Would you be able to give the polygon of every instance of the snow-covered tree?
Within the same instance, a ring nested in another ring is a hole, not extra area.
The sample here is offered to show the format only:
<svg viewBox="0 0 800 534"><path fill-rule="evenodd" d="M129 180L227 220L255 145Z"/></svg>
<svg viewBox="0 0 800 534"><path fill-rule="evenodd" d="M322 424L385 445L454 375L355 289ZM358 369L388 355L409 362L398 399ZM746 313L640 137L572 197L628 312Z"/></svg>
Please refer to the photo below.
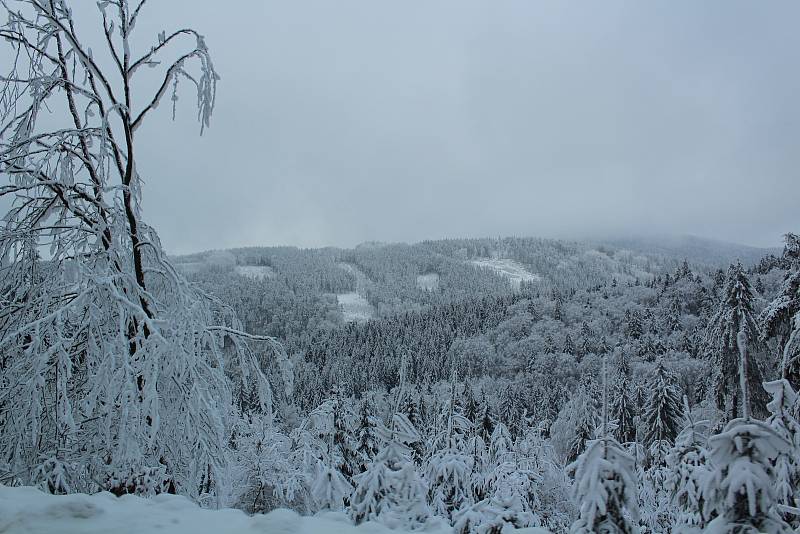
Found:
<svg viewBox="0 0 800 534"><path fill-rule="evenodd" d="M478 422L479 414L479 405L475 398L474 391L470 385L466 385L465 389L463 405L463 414L471 423L475 424Z"/></svg>
<svg viewBox="0 0 800 534"><path fill-rule="evenodd" d="M67 0L10 0L1 5L7 20L0 28L1 39L8 47L0 102L0 196L12 204L0 227L0 351L4 359L1 413L9 414L0 427L0 460L17 483L36 484L43 477L61 480L53 490L88 491L104 489L119 493L180 492L212 505L228 499L221 492L228 474L227 436L235 418L236 397L244 390L256 390L259 411L273 410L270 386L264 373L277 346L272 339L245 335L230 308L186 282L165 256L156 231L142 219L143 180L136 162L137 131L169 93L176 103L179 83L189 82L196 90L200 132L210 124L218 78L203 36L190 28L161 34L156 42L137 51L136 23L144 4L120 0L99 2L94 22L76 16ZM159 73L158 89L152 94L140 94L142 72ZM48 256L34 265L37 251L48 247Z"/></svg>
<svg viewBox="0 0 800 534"><path fill-rule="evenodd" d="M359 470L360 460L358 449L358 444L353 438L353 431L351 424L352 414L344 401L336 395L333 407L333 424L332 447L329 452L333 467L344 476L345 480L349 483L355 473Z"/></svg>
<svg viewBox="0 0 800 534"><path fill-rule="evenodd" d="M589 441L585 451L573 462L567 466L567 472L574 478L573 495L579 509L578 517L571 527L571 532L577 534L604 532L629 534L637 531L638 510L636 492L635 461L610 434L606 362L603 359L603 384L602 415L600 438Z"/></svg>
<svg viewBox="0 0 800 534"><path fill-rule="evenodd" d="M473 494L472 487L472 478L474 463L474 457L466 449L462 436L471 434L474 425L462 415L456 413L456 395L457 385L456 374L454 371L450 383L450 401L447 408L445 429L437 436L435 436L431 445L433 452L428 459L425 479L428 486L428 502L433 513L452 521L453 512L471 503ZM460 426L464 426L463 433L458 431Z"/></svg>
<svg viewBox="0 0 800 534"><path fill-rule="evenodd" d="M514 451L514 443L510 432L503 423L497 423L490 438L489 447L490 457L493 462L499 463L503 461L506 456Z"/></svg>
<svg viewBox="0 0 800 534"><path fill-rule="evenodd" d="M776 511L779 495L776 489L777 476L775 466L780 457L790 453L791 443L769 424L751 418L749 410L748 343L747 327L742 321L736 340L739 356L738 374L743 417L729 422L724 431L709 438L711 467L703 489L706 519L715 518L707 525L707 532L788 532L790 528Z"/></svg>
<svg viewBox="0 0 800 534"><path fill-rule="evenodd" d="M512 462L502 462L494 468L487 481L490 489L488 497L473 504L468 504L454 514L454 523L455 531L461 533L499 533L507 529L540 526L540 520L531 506L529 495L533 490L531 486L531 480L527 473Z"/></svg>
<svg viewBox="0 0 800 534"><path fill-rule="evenodd" d="M285 508L290 507L304 509L308 506L309 475L307 465L313 465L321 451L321 444L317 442L316 448L310 441L306 442L308 448L301 452L293 449L299 442L280 432L274 422L263 416L254 416L251 421L239 420L234 428L234 434L231 441L234 466L232 479L230 483L234 504L250 513L264 513L276 508ZM295 432L295 439L300 436ZM307 439L312 437L306 434Z"/></svg>
<svg viewBox="0 0 800 534"><path fill-rule="evenodd" d="M763 378L762 366L757 358L759 345L759 328L753 310L753 292L746 274L740 262L729 267L718 310L709 321L705 341L707 354L712 368L713 391L716 404L726 420L734 419L738 414L749 412L757 417L766 416L766 407L767 397L761 385ZM748 384L748 401L741 398L744 391L740 386L740 363L738 339L741 333L748 348L748 357L746 361L744 377Z"/></svg>
<svg viewBox="0 0 800 534"><path fill-rule="evenodd" d="M571 437L566 461L571 462L575 461L586 448L588 442L594 438L598 424L598 416L595 406L595 399L592 399L589 390L587 386L583 386L578 394L564 409L572 409L571 415L568 419L574 423L574 432Z"/></svg>
<svg viewBox="0 0 800 534"><path fill-rule="evenodd" d="M357 444L356 450L359 458L359 462L355 474L365 471L367 467L379 450L379 441L375 429L375 423L373 415L371 413L371 407L367 399L364 399L361 404L359 415L358 427L356 432Z"/></svg>
<svg viewBox="0 0 800 534"><path fill-rule="evenodd" d="M368 520L377 520L392 528L416 528L424 525L430 514L426 500L426 489L411 458L412 451L408 444L419 440L419 435L404 414L395 414L391 429L383 429L385 444L364 472L354 477L355 489L352 495L349 510L351 518L358 524Z"/></svg>
<svg viewBox="0 0 800 534"><path fill-rule="evenodd" d="M768 405L770 415L766 421L776 432L788 442L789 446L787 451L779 455L775 460L775 483L778 500L782 505L796 509L800 509L800 424L797 418L799 407L798 396L786 379L764 383L765 390L772 395L772 399ZM800 516L793 514L786 514L785 519L796 528L800 525Z"/></svg>
<svg viewBox="0 0 800 534"><path fill-rule="evenodd" d="M708 429L708 421L694 421L684 396L684 412L686 424L675 440L675 444L667 456L667 465L671 471L665 487L671 492L673 503L677 510L675 519L677 528L701 528L705 526L704 512L705 502L702 494L703 484L708 472L708 458L706 433Z"/></svg>
<svg viewBox="0 0 800 534"><path fill-rule="evenodd" d="M670 447L674 442L675 438L680 430L683 417L680 394L675 384L675 378L667 371L662 360L658 360L653 378L648 385L649 395L643 411L644 438L643 442L646 447L650 447L657 442L666 442Z"/></svg>
<svg viewBox="0 0 800 534"><path fill-rule="evenodd" d="M768 532L772 533L787 532L791 530L774 508L778 501L774 463L781 454L786 454L789 446L788 442L766 423L752 419L733 419L722 432L709 438L709 455L711 466L703 488L704 510L708 524L705 532Z"/></svg>
<svg viewBox="0 0 800 534"><path fill-rule="evenodd" d="M400 371L400 380L394 405L394 412L389 428L379 428L384 445L363 473L356 475L353 479L356 487L352 494L349 509L350 516L357 524L369 520L380 521L390 528L401 528L413 529L423 526L428 520L430 513L426 499L427 490L416 469L409 444L420 441L421 436L405 414L398 413L405 396L408 365L408 359L404 357Z"/></svg>
<svg viewBox="0 0 800 534"><path fill-rule="evenodd" d="M636 425L635 421L637 410L633 398L630 367L627 357L623 354L619 359L616 379L611 390L610 417L614 423L613 436L621 443L628 443L636 440Z"/></svg>
<svg viewBox="0 0 800 534"><path fill-rule="evenodd" d="M638 519L638 511L636 493L635 463L633 458L623 450L615 439L610 437L590 441L586 449L577 460L568 466L567 470L575 478L574 497L579 509L579 519L572 525L571 533L609 532L630 533L636 531L636 526L630 521Z"/></svg>
<svg viewBox="0 0 800 534"><path fill-rule="evenodd" d="M311 488L311 495L320 509L337 511L343 509L352 494L353 487L342 473L336 468L319 461Z"/></svg>
<svg viewBox="0 0 800 534"><path fill-rule="evenodd" d="M765 338L776 338L778 342L778 349L782 359L781 364L783 377L787 379L792 387L796 390L800 389L800 236L790 233L785 236L786 243L783 256L789 268L778 296L761 312L760 319L762 333Z"/></svg>

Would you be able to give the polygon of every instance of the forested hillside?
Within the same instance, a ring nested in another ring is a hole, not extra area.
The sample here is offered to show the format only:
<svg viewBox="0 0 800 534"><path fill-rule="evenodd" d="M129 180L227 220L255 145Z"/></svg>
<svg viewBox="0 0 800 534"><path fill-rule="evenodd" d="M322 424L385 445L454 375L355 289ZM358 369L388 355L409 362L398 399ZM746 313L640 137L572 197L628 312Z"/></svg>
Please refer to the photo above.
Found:
<svg viewBox="0 0 800 534"><path fill-rule="evenodd" d="M282 398L277 414L288 454L309 454L321 458L335 476L330 479L356 515L358 500L378 497L348 493L373 476L368 459L379 453L380 431L396 424L410 432L395 446L407 448L421 478L402 483L428 485L428 505L467 533L471 521L542 525L556 532L565 531L580 511L570 504L565 465L584 457L604 418L613 422L610 432L636 460L632 468L639 478L635 502L642 514L639 524L647 531L664 532L682 520L688 525L705 524L696 496L675 497L674 473L682 451L672 447L697 447L700 430L683 431L687 421L706 421L702 435L736 417L737 386L715 355L717 341L728 347L727 321L739 321L725 310L736 299L745 298L749 316L769 315L769 302L778 302L792 271L794 248L779 258L767 251L754 263L719 264L716 247L698 263L665 254L635 252L609 244L593 245L535 239L438 240L414 245L373 244L350 249L251 248L201 254L177 259L193 281L230 304L253 333L275 335L286 343L293 365L293 395ZM780 340L752 331L749 351L758 364L751 386L751 413L763 419L776 409L760 382L781 377ZM316 486L308 486L309 497L280 491L302 474L283 462L285 480L252 497L256 511L276 505L305 507ZM335 295L356 290L355 272L362 276L363 296L376 311L370 320L348 320ZM502 267L510 264L533 275L518 284Z"/></svg>

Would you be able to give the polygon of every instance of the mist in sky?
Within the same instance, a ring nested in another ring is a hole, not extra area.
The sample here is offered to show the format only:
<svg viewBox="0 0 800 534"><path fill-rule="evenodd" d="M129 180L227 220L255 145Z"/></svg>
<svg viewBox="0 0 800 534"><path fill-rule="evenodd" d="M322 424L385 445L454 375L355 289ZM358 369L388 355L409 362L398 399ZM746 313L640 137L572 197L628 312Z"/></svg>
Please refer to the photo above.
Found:
<svg viewBox="0 0 800 534"><path fill-rule="evenodd" d="M159 109L139 131L138 168L146 183L143 202L144 218L158 229L166 248L173 253L247 245L351 246L364 240L415 241L429 238L510 235L576 238L615 234L692 234L754 245L778 246L783 232L800 230L800 31L800 3L736 1L593 2L469 1L397 2L361 0L293 2L164 0L149 2L136 32L154 40L159 31L191 26L204 34L221 77L212 128L199 138L189 93L184 91L175 124L168 109Z"/></svg>

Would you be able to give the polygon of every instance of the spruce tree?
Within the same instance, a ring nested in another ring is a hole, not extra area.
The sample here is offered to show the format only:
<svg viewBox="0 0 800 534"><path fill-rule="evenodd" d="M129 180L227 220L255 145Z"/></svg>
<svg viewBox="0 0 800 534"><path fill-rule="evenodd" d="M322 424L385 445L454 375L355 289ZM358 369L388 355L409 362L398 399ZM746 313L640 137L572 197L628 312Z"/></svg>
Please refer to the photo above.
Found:
<svg viewBox="0 0 800 534"><path fill-rule="evenodd" d="M465 385L465 396L463 404L464 407L463 414L470 422L474 424L478 422L479 410L479 406L475 398L471 385Z"/></svg>
<svg viewBox="0 0 800 534"><path fill-rule="evenodd" d="M666 442L671 446L680 430L683 416L680 393L674 383L674 378L666 369L661 359L656 366L654 376L649 385L649 395L643 413L644 436L643 441L645 446L650 447L657 442Z"/></svg>
<svg viewBox="0 0 800 534"><path fill-rule="evenodd" d="M571 534L608 533L630 534L636 532L635 522L638 518L638 509L636 495L635 461L609 433L608 398L608 384L604 360L603 365L603 389L601 438L589 441L586 449L574 462L567 466L567 471L574 479L573 494L579 509L578 517L571 527Z"/></svg>
<svg viewBox="0 0 800 534"><path fill-rule="evenodd" d="M427 490L411 458L412 450L408 445L419 440L419 435L404 414L398 414L393 417L391 429L383 429L385 444L364 472L354 477L356 487L352 494L349 510L351 517L357 525L368 520L376 520L391 528L415 528L425 523L430 514L425 497Z"/></svg>
<svg viewBox="0 0 800 534"><path fill-rule="evenodd" d="M357 446L356 450L359 457L358 469L356 474L364 472L369 464L378 452L379 448L378 438L375 432L375 426L372 418L370 405L368 400L364 399L361 404L357 433Z"/></svg>
<svg viewBox="0 0 800 534"><path fill-rule="evenodd" d="M622 444L636 441L636 406L632 397L631 372L627 357L622 353L619 358L617 369L617 376L611 391L610 415L615 424L612 435Z"/></svg>
<svg viewBox="0 0 800 534"><path fill-rule="evenodd" d="M752 418L749 410L750 384L748 377L748 336L743 318L736 339L739 355L739 383L743 417L729 421L723 432L709 438L711 468L702 490L706 505L707 520L713 517L707 528L713 532L789 532L790 528L776 511L779 498L776 465L781 456L791 453L791 443L769 424Z"/></svg>
<svg viewBox="0 0 800 534"><path fill-rule="evenodd" d="M334 450L332 456L334 462L333 466L342 474L347 482L350 483L354 474L358 471L360 462L359 455L357 449L357 444L353 439L353 433L348 420L348 411L345 409L344 404L339 397L337 397L333 413L333 444Z"/></svg>
<svg viewBox="0 0 800 534"><path fill-rule="evenodd" d="M594 439L598 422L598 416L594 402L589 393L587 384L580 388L578 396L574 400L573 405L575 412L572 417L575 422L575 431L571 440L567 457L567 462L574 462L585 451L588 442Z"/></svg>
<svg viewBox="0 0 800 534"><path fill-rule="evenodd" d="M677 510L675 527L688 529L705 527L705 501L702 494L704 481L708 472L708 461L707 440L705 434L708 429L708 421L695 422L691 415L686 397L684 397L684 409L686 425L676 439L675 444L667 456L667 465L670 470L670 476L666 485L671 494L673 504Z"/></svg>
<svg viewBox="0 0 800 534"><path fill-rule="evenodd" d="M781 292L762 312L760 316L760 324L763 328L762 333L765 339L776 338L778 343L778 349L781 359L782 376L787 379L794 390L800 390L800 236L793 234L787 234L783 258L789 269L782 285Z"/></svg>
<svg viewBox="0 0 800 534"><path fill-rule="evenodd" d="M682 410L679 393L674 384L674 378L666 370L661 360L659 360L652 379L648 384L648 395L642 414L643 434L643 443L646 448L645 462L641 471L640 500L642 512L642 524L650 531L662 531L668 528L675 520L670 494L666 491L666 484L670 474L666 458L682 425Z"/></svg>
<svg viewBox="0 0 800 534"><path fill-rule="evenodd" d="M482 398L482 411L479 424L477 429L478 433L485 443L489 442L495 426L494 418L491 411L491 408L485 395Z"/></svg>
<svg viewBox="0 0 800 534"><path fill-rule="evenodd" d="M706 530L712 532L748 532L789 533L791 529L775 510L777 501L775 461L782 455L788 453L789 443L766 423L749 418L741 418L730 421L723 432L709 438L711 468L704 484L703 493L705 518L710 521Z"/></svg>
<svg viewBox="0 0 800 534"><path fill-rule="evenodd" d="M706 354L712 368L712 387L717 408L722 412L724 420L729 420L748 411L758 418L766 416L767 397L761 385L763 378L762 368L757 358L759 348L759 328L753 313L753 292L741 262L729 267L718 308L708 325L705 338ZM739 356L738 338L742 337L748 348L748 357L743 363ZM742 380L746 380L749 387L745 389L740 387L740 362L745 365ZM745 391L750 391L746 401L741 397Z"/></svg>
<svg viewBox="0 0 800 534"><path fill-rule="evenodd" d="M349 501L350 496L353 490L353 487L343 474L336 468L319 461L311 488L311 495L321 510L327 510L338 511L343 509Z"/></svg>
<svg viewBox="0 0 800 534"><path fill-rule="evenodd" d="M503 389L500 395L500 400L498 408L498 415L499 421L507 427L512 437L516 437L519 431L521 415L518 403L518 395L512 389L512 385L510 384Z"/></svg>
<svg viewBox="0 0 800 534"><path fill-rule="evenodd" d="M567 333L565 337L563 352L567 354L574 355L576 354L575 346L569 333Z"/></svg>
<svg viewBox="0 0 800 534"><path fill-rule="evenodd" d="M465 449L464 444L455 430L456 425L455 418L459 417L455 412L456 381L454 372L451 382L451 401L448 408L446 429L437 442L445 442L445 446L436 450L429 459L427 463L426 481L428 482L428 501L434 513L449 520L452 525L452 517L454 512L472 503L472 480L473 458Z"/></svg>
<svg viewBox="0 0 800 534"><path fill-rule="evenodd" d="M763 384L769 394L773 397L768 406L771 415L765 422L789 443L788 451L779 455L775 461L776 481L775 485L779 504L796 509L800 508L800 423L797 418L799 409L798 396L786 379L782 379ZM785 514L784 519L797 529L800 525L800 516L793 514Z"/></svg>

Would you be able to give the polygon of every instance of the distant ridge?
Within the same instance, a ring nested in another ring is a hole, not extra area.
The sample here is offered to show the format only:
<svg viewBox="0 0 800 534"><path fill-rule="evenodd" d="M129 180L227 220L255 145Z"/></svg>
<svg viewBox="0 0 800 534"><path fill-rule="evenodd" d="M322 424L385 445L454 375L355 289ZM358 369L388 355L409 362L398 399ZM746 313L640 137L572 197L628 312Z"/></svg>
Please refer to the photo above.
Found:
<svg viewBox="0 0 800 534"><path fill-rule="evenodd" d="M662 255L668 257L687 260L692 263L714 266L728 264L739 260L746 265L753 265L766 255L773 254L778 256L782 253L782 248L762 248L688 235L679 236L658 236L622 237L599 240L593 240L592 243L608 245L637 252Z"/></svg>
<svg viewBox="0 0 800 534"><path fill-rule="evenodd" d="M371 241L363 242L352 248L328 247L303 248L292 246L243 247L227 249L223 251L209 251L173 256L178 263L202 261L215 254L232 254L238 256L265 250L324 251L336 252L390 250L398 248L434 246L456 242L465 243L482 243L491 247L500 247L492 253L502 255L502 248L513 242L535 241L550 246L565 246L576 251L586 249L606 249L623 250L648 256L657 256L669 260L687 260L692 264L710 267L723 267L738 260L747 266L755 265L765 256L772 254L780 257L782 248L756 247L690 235L667 236L629 236L587 239L560 239L527 237L459 238L427 240L416 243Z"/></svg>

